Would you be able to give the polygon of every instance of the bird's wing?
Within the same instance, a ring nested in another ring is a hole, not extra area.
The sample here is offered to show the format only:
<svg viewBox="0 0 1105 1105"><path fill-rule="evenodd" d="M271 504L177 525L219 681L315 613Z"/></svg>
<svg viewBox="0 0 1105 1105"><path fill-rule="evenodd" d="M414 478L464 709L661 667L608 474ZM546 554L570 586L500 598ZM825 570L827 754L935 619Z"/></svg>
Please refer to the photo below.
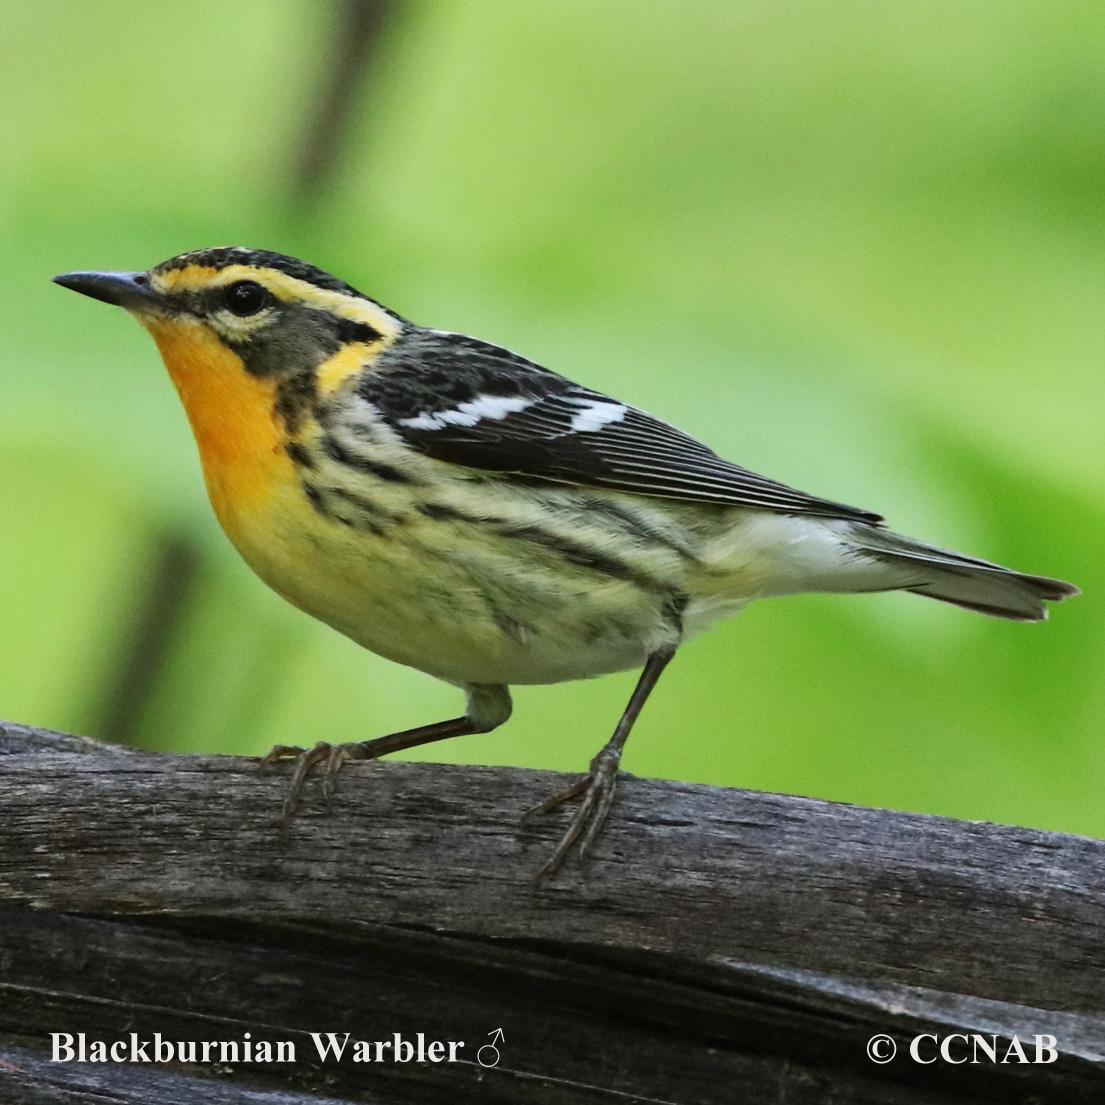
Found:
<svg viewBox="0 0 1105 1105"><path fill-rule="evenodd" d="M435 459L464 466L540 479L666 498L767 509L782 512L878 523L880 515L806 494L724 460L699 441L644 412L572 382L499 347L457 335L423 330L416 345L409 337L362 378L358 391L411 447Z"/></svg>

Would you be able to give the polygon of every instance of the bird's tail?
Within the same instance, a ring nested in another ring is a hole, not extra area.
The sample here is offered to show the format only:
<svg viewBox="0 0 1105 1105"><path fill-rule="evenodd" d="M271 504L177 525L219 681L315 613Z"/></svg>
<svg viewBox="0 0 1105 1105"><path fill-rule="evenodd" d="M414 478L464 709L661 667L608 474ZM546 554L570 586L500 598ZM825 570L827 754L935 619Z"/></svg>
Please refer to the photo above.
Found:
<svg viewBox="0 0 1105 1105"><path fill-rule="evenodd" d="M860 524L852 527L849 543L860 552L906 570L909 576L915 575L917 581L900 584L900 588L993 616L1020 621L1038 621L1047 618L1046 601L1059 601L1080 592L1076 586L1056 579L1019 573L995 564L940 548L875 527Z"/></svg>

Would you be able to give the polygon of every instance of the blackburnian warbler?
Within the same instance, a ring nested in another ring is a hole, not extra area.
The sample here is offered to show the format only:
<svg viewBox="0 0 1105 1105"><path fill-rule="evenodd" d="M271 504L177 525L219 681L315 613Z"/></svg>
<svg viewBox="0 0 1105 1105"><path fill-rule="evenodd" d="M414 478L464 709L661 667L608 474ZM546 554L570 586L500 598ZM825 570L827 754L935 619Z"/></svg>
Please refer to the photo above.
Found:
<svg viewBox="0 0 1105 1105"><path fill-rule="evenodd" d="M555 873L576 841L587 855L610 808L625 740L651 689L679 646L714 620L734 613L753 599L804 592L909 591L999 617L1035 622L1046 616L1045 602L1078 593L1066 582L1017 572L894 534L872 513L809 495L736 466L674 427L490 343L410 323L340 280L308 264L272 252L227 247L183 254L143 273L75 272L55 278L65 287L128 309L153 335L192 424L210 499L222 527L255 573L286 599L368 649L464 688L468 704L464 716L357 743L274 748L262 762L295 757L296 767L284 807L285 821L294 813L307 772L325 760L328 795L342 764L500 726L512 712L508 685L553 683L644 666L643 673L613 734L578 782L534 809L545 812L573 798L581 802L543 874Z"/></svg>

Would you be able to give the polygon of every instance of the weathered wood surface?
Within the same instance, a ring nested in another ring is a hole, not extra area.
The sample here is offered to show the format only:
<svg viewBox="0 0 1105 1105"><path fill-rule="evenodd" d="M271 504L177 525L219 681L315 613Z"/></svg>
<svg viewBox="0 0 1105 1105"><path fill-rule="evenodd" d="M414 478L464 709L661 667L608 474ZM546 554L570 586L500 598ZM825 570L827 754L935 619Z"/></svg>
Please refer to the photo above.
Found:
<svg viewBox="0 0 1105 1105"><path fill-rule="evenodd" d="M554 773L390 762L348 766L333 810L320 807L317 783L286 838L276 828L287 768L261 778L253 761L227 757L168 756L114 749L72 737L0 724L0 1103L136 1103L479 1102L553 1105L608 1102L759 1103L1099 1102L1105 1099L1105 843L1091 839L720 788L626 778L593 862L537 887L532 881L564 822L555 816L520 828L518 813L564 782ZM48 1033L81 1031L94 1040L161 1034L170 1040L292 1040L298 1051L295 1065L49 1063ZM915 1063L906 1054L912 1036L954 1032L1057 1037L1060 1057L1053 1065ZM460 1064L319 1062L309 1033L331 1031L372 1039L465 1040ZM864 1047L875 1032L895 1037L899 1056L882 1067L869 1061ZM485 1069L474 1058L495 1028L503 1029L498 1066Z"/></svg>

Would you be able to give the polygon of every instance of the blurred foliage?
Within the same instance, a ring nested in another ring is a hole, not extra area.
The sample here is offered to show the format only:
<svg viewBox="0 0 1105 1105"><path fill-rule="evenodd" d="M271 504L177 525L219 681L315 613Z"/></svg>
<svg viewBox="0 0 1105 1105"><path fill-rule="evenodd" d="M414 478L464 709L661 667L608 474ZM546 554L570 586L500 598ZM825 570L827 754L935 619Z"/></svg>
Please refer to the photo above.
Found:
<svg viewBox="0 0 1105 1105"><path fill-rule="evenodd" d="M0 716L73 730L97 732L165 530L194 535L204 552L200 579L138 725L149 747L258 753L274 742L360 739L457 713L457 691L370 655L280 603L238 562L208 513L186 422L147 336L124 315L51 286L49 276L73 268L143 268L185 249L236 242L297 254L334 271L413 319L494 339L683 426L738 462L814 492L887 512L895 528L1021 568L1075 580L1088 592L1038 627L993 621L908 596L807 596L760 604L681 651L644 714L626 755L633 772L1105 834L1105 607L1102 600L1105 246L1105 12L1093 2L734 3L730 0L440 0L402 5L359 92L337 175L309 210L294 202L294 158L329 63L336 13L316 0L196 0L186 5L3 0L0 45L0 290ZM579 684L518 690L515 718L499 732L428 747L424 757L581 770L611 730L636 676L629 673Z"/></svg>

